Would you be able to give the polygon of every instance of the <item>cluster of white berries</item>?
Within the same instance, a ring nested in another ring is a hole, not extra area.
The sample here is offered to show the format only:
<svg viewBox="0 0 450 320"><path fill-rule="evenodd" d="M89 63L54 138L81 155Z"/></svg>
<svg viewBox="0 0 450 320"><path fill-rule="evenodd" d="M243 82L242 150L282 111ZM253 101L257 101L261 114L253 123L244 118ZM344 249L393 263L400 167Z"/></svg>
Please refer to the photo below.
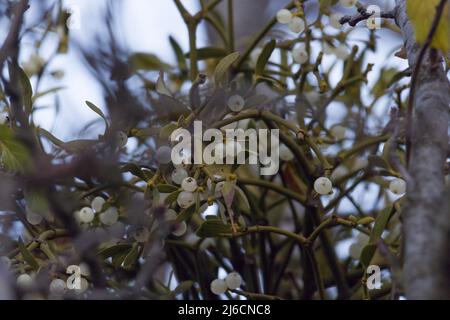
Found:
<svg viewBox="0 0 450 320"><path fill-rule="evenodd" d="M194 192L196 191L198 187L196 179L195 179L191 177L185 177L181 182L181 187L183 191L178 194L177 201L178 205L182 208L187 208L193 204L194 204L195 200Z"/></svg>
<svg viewBox="0 0 450 320"><path fill-rule="evenodd" d="M234 112L239 112L244 108L245 104L245 100L242 96L238 95L233 95L228 99L227 104L229 109Z"/></svg>
<svg viewBox="0 0 450 320"><path fill-rule="evenodd" d="M332 184L331 180L326 177L321 177L317 179L316 179L314 183L314 189L318 194L323 195L328 195L332 193Z"/></svg>
<svg viewBox="0 0 450 320"><path fill-rule="evenodd" d="M355 260L359 260L360 258L361 253L363 249L368 243L369 241L369 237L365 234L360 232L356 238L356 242L352 243L349 248L349 256Z"/></svg>
<svg viewBox="0 0 450 320"><path fill-rule="evenodd" d="M82 224L86 224L91 223L94 219L96 213L99 213L99 219L101 223L108 226L112 226L118 221L119 217L118 209L116 207L112 206L108 208L102 212L105 202L104 198L100 197L95 197L92 201L90 207L84 207L78 211L77 210L74 214L77 221Z"/></svg>
<svg viewBox="0 0 450 320"><path fill-rule="evenodd" d="M399 178L396 178L390 182L389 186L389 190L393 193L397 195L402 195L405 193L406 193L407 186L405 181L404 180Z"/></svg>
<svg viewBox="0 0 450 320"><path fill-rule="evenodd" d="M211 290L214 294L219 295L224 293L228 290L234 290L239 288L242 284L242 278L239 273L235 272L231 272L224 278L226 279L216 279L211 282L210 287Z"/></svg>
<svg viewBox="0 0 450 320"><path fill-rule="evenodd" d="M282 24L286 24L292 32L296 33L300 33L304 31L305 29L305 23L303 19L299 17L294 15L290 10L286 9L282 9L277 12L276 17L277 21Z"/></svg>

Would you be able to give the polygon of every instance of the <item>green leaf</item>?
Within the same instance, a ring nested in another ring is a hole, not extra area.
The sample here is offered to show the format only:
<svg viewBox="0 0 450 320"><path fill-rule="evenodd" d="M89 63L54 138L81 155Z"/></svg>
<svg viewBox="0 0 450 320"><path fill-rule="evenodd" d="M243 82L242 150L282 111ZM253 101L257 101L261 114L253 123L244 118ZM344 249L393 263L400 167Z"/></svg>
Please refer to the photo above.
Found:
<svg viewBox="0 0 450 320"><path fill-rule="evenodd" d="M175 123L170 123L161 128L160 133L160 137L165 140L168 140L173 132L178 128L178 125Z"/></svg>
<svg viewBox="0 0 450 320"><path fill-rule="evenodd" d="M39 264L31 253L26 247L21 238L19 238L18 243L19 249L25 261L36 271L38 271L40 267Z"/></svg>
<svg viewBox="0 0 450 320"><path fill-rule="evenodd" d="M379 156L375 155L370 155L368 159L369 165L370 167L387 169L388 171L390 168L390 167L387 161L383 158Z"/></svg>
<svg viewBox="0 0 450 320"><path fill-rule="evenodd" d="M37 131L38 135L43 136L44 136L49 140L55 145L62 148L64 144L65 143L61 140L60 140L46 130L42 128L37 128Z"/></svg>
<svg viewBox="0 0 450 320"><path fill-rule="evenodd" d="M45 194L42 190L38 189L25 189L24 196L27 206L33 213L38 214L45 218L48 221L53 221L54 219L50 212L50 207L47 198Z"/></svg>
<svg viewBox="0 0 450 320"><path fill-rule="evenodd" d="M228 210L229 209L230 209L233 203L235 194L235 188L236 180L232 180L234 181L227 181L223 184L222 193L225 204Z"/></svg>
<svg viewBox="0 0 450 320"><path fill-rule="evenodd" d="M214 58L214 59L221 58L225 57L228 53L226 49L218 47L203 47L205 48L201 48L197 49L197 58L198 60L202 60ZM184 55L189 58L189 52Z"/></svg>
<svg viewBox="0 0 450 320"><path fill-rule="evenodd" d="M129 251L131 247L131 244L118 244L105 248L99 251L98 254L102 259L106 259L110 257L112 257L118 254Z"/></svg>
<svg viewBox="0 0 450 320"><path fill-rule="evenodd" d="M228 70L234 62L238 59L240 55L239 52L233 52L222 59L217 65L215 69L214 76L215 84L218 85L223 81L226 77L228 73Z"/></svg>
<svg viewBox="0 0 450 320"><path fill-rule="evenodd" d="M176 222L180 223L178 222L180 222L189 220L196 211L197 213L196 205L195 203L182 210L178 216L177 215Z"/></svg>
<svg viewBox="0 0 450 320"><path fill-rule="evenodd" d="M170 66L160 60L157 56L153 54L141 53L135 53L129 57L129 63L133 71L144 70L157 70L157 71L170 69Z"/></svg>
<svg viewBox="0 0 450 320"><path fill-rule="evenodd" d="M109 124L107 119L106 117L100 108L95 105L91 102L89 101L85 101L86 105L93 111L99 115L104 121L106 126L106 131L109 127Z"/></svg>
<svg viewBox="0 0 450 320"><path fill-rule="evenodd" d="M169 96L172 96L172 94L167 87L164 80L164 72L160 71L160 73L156 83L156 89L157 93Z"/></svg>
<svg viewBox="0 0 450 320"><path fill-rule="evenodd" d="M164 201L164 202L166 205L170 205L172 203L176 201L179 194L180 192L181 194L182 190L178 190L176 191L175 191L168 195Z"/></svg>
<svg viewBox="0 0 450 320"><path fill-rule="evenodd" d="M369 266L372 259L376 251L377 247L377 242L381 237L382 234L386 227L390 217L393 210L393 206L389 206L382 210L378 215L375 221L375 224L370 235L369 239L369 243L363 249L361 253L360 260L364 267Z"/></svg>
<svg viewBox="0 0 450 320"><path fill-rule="evenodd" d="M61 86L56 86L58 87L54 87L35 94L32 99L33 101L33 102L42 97L49 94L57 92L63 89L65 89L65 87Z"/></svg>
<svg viewBox="0 0 450 320"><path fill-rule="evenodd" d="M158 184L157 187L158 191L162 193L171 193L176 191L180 189L179 188L175 186L167 184Z"/></svg>
<svg viewBox="0 0 450 320"><path fill-rule="evenodd" d="M379 240L389 221L391 214L393 211L393 206L392 205L388 206L384 209L384 210L380 212L376 218L374 227L370 235L369 241L370 243L374 243Z"/></svg>
<svg viewBox="0 0 450 320"><path fill-rule="evenodd" d="M169 38L169 41L175 53L177 60L179 69L183 72L186 73L187 71L187 65L186 60L183 54L183 52L180 45L178 43L171 35Z"/></svg>
<svg viewBox="0 0 450 320"><path fill-rule="evenodd" d="M84 151L98 143L98 141L97 140L89 139L80 139L78 140L74 140L66 142L63 144L62 148L69 152L76 153Z"/></svg>
<svg viewBox="0 0 450 320"><path fill-rule="evenodd" d="M226 236L232 234L232 230L231 226L226 224L220 220L218 219L212 219L210 220L204 221L200 226L196 232L197 236L202 237L200 238L213 237Z"/></svg>
<svg viewBox="0 0 450 320"><path fill-rule="evenodd" d="M17 65L15 64L9 64L10 70L10 74L13 67L16 69L19 78L19 82L24 105L25 107L25 111L27 114L31 114L32 110L32 100L33 92L31 84L29 79L27 75L24 70Z"/></svg>
<svg viewBox="0 0 450 320"><path fill-rule="evenodd" d="M273 39L267 43L266 44L258 58L256 65L255 71L255 75L258 76L263 75L266 65L268 62L274 50L276 45L276 41Z"/></svg>
<svg viewBox="0 0 450 320"><path fill-rule="evenodd" d="M137 165L133 163L128 163L121 167L121 172L129 172L134 175L140 178L144 181L146 181L151 177L148 177L144 171Z"/></svg>
<svg viewBox="0 0 450 320"><path fill-rule="evenodd" d="M25 146L14 138L13 135L12 129L5 125L0 125L0 159L4 167L8 170L14 172L19 172L24 173L31 163L30 155Z"/></svg>
<svg viewBox="0 0 450 320"><path fill-rule="evenodd" d="M367 225L375 221L376 220L372 217L364 217L364 218L357 220L357 224L362 225Z"/></svg>
<svg viewBox="0 0 450 320"><path fill-rule="evenodd" d="M136 263L136 262L139 258L140 254L139 247L138 243L133 243L132 247L126 256L123 262L123 267L125 268L129 268Z"/></svg>
<svg viewBox="0 0 450 320"><path fill-rule="evenodd" d="M372 259L376 251L377 247L377 245L375 244L367 244L363 249L360 256L360 261L364 267L365 268L367 268L369 266Z"/></svg>
<svg viewBox="0 0 450 320"><path fill-rule="evenodd" d="M174 295L175 294L180 294L185 292L189 290L194 285L194 281L190 280L182 282L173 290Z"/></svg>
<svg viewBox="0 0 450 320"><path fill-rule="evenodd" d="M247 197L242 189L236 185L234 185L234 188L236 192L236 198L237 198L236 202L243 205L245 209L246 210L250 211L250 205L248 200Z"/></svg>

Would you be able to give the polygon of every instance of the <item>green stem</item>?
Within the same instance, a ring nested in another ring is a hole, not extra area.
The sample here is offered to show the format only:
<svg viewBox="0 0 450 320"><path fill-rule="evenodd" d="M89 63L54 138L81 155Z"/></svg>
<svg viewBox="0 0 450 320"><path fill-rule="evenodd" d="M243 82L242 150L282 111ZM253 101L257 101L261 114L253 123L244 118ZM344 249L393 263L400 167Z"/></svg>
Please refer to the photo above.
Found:
<svg viewBox="0 0 450 320"><path fill-rule="evenodd" d="M190 51L189 50L190 68L190 73L191 81L195 81L197 77L198 73L198 56L196 42L196 34L198 22L196 20L192 19L188 22L189 43Z"/></svg>

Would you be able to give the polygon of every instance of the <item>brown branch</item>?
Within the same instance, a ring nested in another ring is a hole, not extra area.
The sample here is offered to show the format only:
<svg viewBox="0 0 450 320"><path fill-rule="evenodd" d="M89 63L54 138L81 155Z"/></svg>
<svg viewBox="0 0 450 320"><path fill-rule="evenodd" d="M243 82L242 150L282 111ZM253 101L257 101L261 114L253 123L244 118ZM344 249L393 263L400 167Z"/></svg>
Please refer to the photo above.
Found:
<svg viewBox="0 0 450 320"><path fill-rule="evenodd" d="M450 299L450 255L450 213L448 197L444 180L444 168L447 157L450 92L450 84L440 60L423 53L420 59L421 46L416 43L413 29L408 19L405 0L396 0L396 21L400 28L405 42L405 48L411 69L420 68L420 72L416 72L415 88L413 93L415 112L411 118L411 153L409 169L413 182L408 186L407 203L402 214L403 218L404 238L404 284L406 296L411 299Z"/></svg>
<svg viewBox="0 0 450 320"><path fill-rule="evenodd" d="M375 14L372 12L368 12L366 8L360 8L362 9L358 9L358 14L352 16L350 15L345 15L345 16L341 18L339 22L343 25L347 23L352 27L356 26L359 22L367 20ZM387 12L381 12L380 14L380 18L389 19L393 19L395 18L394 11L391 11Z"/></svg>
<svg viewBox="0 0 450 320"><path fill-rule="evenodd" d="M434 36L436 32L444 11L444 7L447 1L448 0L441 0L439 4L436 8L436 15L433 22L425 43L423 45L420 51L412 74L410 94L408 102L407 111L406 146L407 150L406 161L408 166L409 164L411 152L411 143L412 121L414 106L415 99L417 87L417 83L422 64L426 53L430 46Z"/></svg>

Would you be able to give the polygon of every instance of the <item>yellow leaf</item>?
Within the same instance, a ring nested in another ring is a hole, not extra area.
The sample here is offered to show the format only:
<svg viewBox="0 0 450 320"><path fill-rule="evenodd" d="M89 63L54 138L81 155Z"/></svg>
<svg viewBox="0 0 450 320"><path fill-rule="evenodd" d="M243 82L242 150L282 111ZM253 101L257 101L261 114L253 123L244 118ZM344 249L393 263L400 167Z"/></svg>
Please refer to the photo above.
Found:
<svg viewBox="0 0 450 320"><path fill-rule="evenodd" d="M436 15L436 9L441 0L407 0L407 13L414 30L417 42L421 44L425 43ZM432 41L431 46L433 48L441 50L443 53L447 53L450 49L450 3L447 1L444 11L437 29Z"/></svg>

